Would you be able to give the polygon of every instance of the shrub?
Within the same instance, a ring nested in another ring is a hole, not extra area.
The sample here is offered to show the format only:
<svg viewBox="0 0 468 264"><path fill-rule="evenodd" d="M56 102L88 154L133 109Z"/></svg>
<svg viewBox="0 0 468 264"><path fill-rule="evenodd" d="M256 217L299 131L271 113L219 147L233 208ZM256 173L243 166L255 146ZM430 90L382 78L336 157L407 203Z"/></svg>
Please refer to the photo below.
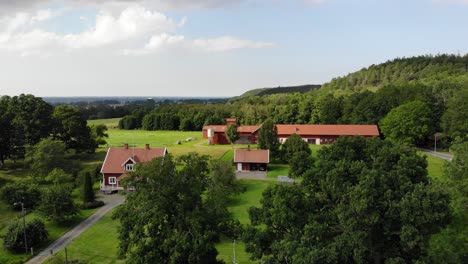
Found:
<svg viewBox="0 0 468 264"><path fill-rule="evenodd" d="M25 249L24 240L24 226L22 221L17 221L9 226L6 234L4 237L4 247L10 251L15 252L20 252ZM34 219L26 224L26 232L27 242L28 248L35 248L41 245L48 237L48 233L45 227L45 223L38 219Z"/></svg>
<svg viewBox="0 0 468 264"><path fill-rule="evenodd" d="M0 198L8 204L12 206L15 203L19 202L23 202L25 208L29 208L31 209L38 205L41 197L41 193L37 185L33 184L29 184L22 182L18 182L14 183L7 183L4 187L0 189ZM14 207L17 209L21 209L21 207Z"/></svg>
<svg viewBox="0 0 468 264"><path fill-rule="evenodd" d="M104 202L99 200L94 200L96 201L84 203L80 206L82 210L83 209L92 209L100 207L106 204Z"/></svg>

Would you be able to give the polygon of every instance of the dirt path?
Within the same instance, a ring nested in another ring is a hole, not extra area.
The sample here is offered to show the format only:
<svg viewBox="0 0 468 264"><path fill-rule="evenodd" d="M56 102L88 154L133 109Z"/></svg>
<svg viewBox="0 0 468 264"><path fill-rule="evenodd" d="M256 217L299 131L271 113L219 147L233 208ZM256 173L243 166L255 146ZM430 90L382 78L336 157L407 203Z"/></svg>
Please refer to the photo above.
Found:
<svg viewBox="0 0 468 264"><path fill-rule="evenodd" d="M99 200L103 200L106 204L100 208L92 215L76 226L54 242L42 251L37 255L28 261L27 264L38 264L42 263L51 256L51 251L54 254L63 249L82 233L92 226L101 218L115 207L123 203L126 197L118 194L112 195L101 195L97 197Z"/></svg>

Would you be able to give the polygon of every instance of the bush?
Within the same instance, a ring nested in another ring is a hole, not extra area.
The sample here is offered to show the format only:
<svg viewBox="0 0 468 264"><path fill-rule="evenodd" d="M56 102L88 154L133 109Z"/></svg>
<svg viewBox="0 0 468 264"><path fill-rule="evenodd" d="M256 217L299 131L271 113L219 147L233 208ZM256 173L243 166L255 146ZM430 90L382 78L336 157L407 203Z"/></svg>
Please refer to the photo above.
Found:
<svg viewBox="0 0 468 264"><path fill-rule="evenodd" d="M71 196L71 188L61 185L55 185L43 190L41 202L36 210L49 220L58 223L62 223L70 220L80 213Z"/></svg>
<svg viewBox="0 0 468 264"><path fill-rule="evenodd" d="M24 240L24 227L22 221L17 221L9 226L6 234L4 237L4 247L10 251L15 252L21 252L25 249ZM36 248L46 241L48 237L48 233L45 227L45 223L38 219L34 219L26 224L26 232L27 242L28 248Z"/></svg>
<svg viewBox="0 0 468 264"><path fill-rule="evenodd" d="M94 200L96 201L84 203L79 207L82 209L92 209L100 207L106 204L104 202L99 200Z"/></svg>
<svg viewBox="0 0 468 264"><path fill-rule="evenodd" d="M29 184L22 182L17 182L15 183L7 183L4 187L0 189L0 198L8 204L12 206L15 203L19 202L23 202L25 208L31 209L38 205L41 197L41 193L37 185L33 184ZM21 209L21 207L14 207L17 209Z"/></svg>

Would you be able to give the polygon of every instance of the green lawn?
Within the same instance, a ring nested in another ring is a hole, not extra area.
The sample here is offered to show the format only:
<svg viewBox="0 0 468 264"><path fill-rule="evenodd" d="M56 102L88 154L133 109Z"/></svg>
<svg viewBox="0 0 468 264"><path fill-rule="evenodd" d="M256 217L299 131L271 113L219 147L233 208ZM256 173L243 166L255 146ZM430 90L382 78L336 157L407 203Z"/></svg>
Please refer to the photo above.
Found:
<svg viewBox="0 0 468 264"><path fill-rule="evenodd" d="M93 226L86 231L76 239L67 247L67 251L69 259L78 259L87 261L90 263L94 263L98 264L103 263L122 263L124 262L117 259L118 245L118 236L117 229L118 221L111 218L112 212L110 212L102 218ZM64 257L64 250L56 254L60 257Z"/></svg>
<svg viewBox="0 0 468 264"><path fill-rule="evenodd" d="M444 173L444 167L447 161L444 160L440 158L429 155L425 155L427 156L428 165L427 168L429 177L439 180L443 182L447 180L446 179Z"/></svg>
<svg viewBox="0 0 468 264"><path fill-rule="evenodd" d="M78 238L73 241L67 248L70 259L77 258L88 261L91 263L120 263L117 259L118 242L117 231L118 221L111 218L111 213L109 213L104 217L95 225L86 231ZM262 192L270 185L275 183L265 181L245 180L241 180L242 184L246 186L247 191L235 197L228 208L234 218L239 220L242 224L246 224L250 223L248 216L248 209L252 206L259 206ZM221 242L215 245L219 252L218 258L225 260L226 263L232 263L233 257L233 242L224 237ZM239 263L255 263L249 259L249 254L245 252L245 246L241 241L237 241L236 246L236 258ZM59 257L63 257L64 251L58 253Z"/></svg>

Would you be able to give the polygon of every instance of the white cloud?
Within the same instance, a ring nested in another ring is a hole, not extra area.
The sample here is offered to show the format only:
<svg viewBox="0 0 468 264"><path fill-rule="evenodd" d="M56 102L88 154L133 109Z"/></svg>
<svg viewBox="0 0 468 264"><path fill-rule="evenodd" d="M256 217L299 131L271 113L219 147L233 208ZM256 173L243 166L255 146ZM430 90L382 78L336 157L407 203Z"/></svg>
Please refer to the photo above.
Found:
<svg viewBox="0 0 468 264"><path fill-rule="evenodd" d="M175 49L179 48L195 52L225 52L240 49L246 49L267 48L276 47L276 43L266 42L257 42L245 39L236 38L231 36L226 36L215 38L201 39L190 40L181 35L170 35L163 33L164 34L152 36L148 43L142 49L128 49L124 51L124 55L145 55L161 51L167 49Z"/></svg>
<svg viewBox="0 0 468 264"><path fill-rule="evenodd" d="M221 37L208 39L197 39L192 42L193 46L202 50L212 52L220 52L248 48L266 48L275 47L276 44L268 42L255 42L250 40L242 39L237 38L229 36L225 36Z"/></svg>
<svg viewBox="0 0 468 264"><path fill-rule="evenodd" d="M123 41L129 41L136 40L143 38L149 34L160 33L174 30L177 25L173 20L161 13L150 11L140 7L130 7L122 11L119 17L115 17L108 13L102 13L97 16L95 26L90 29L78 34L69 34L64 36L63 39L67 47L74 48L99 47Z"/></svg>
<svg viewBox="0 0 468 264"><path fill-rule="evenodd" d="M192 40L187 39L182 35L175 33L187 23L187 17L183 17L180 21L175 21L164 14L150 10L138 5L130 5L114 15L115 10L111 11L104 9L97 15L92 26L78 33L60 34L43 30L39 26L40 22L59 16L59 12L48 9L40 10L33 14L22 12L10 17L3 18L0 24L0 51L16 52L24 56L29 55L38 55L45 56L62 51L70 51L82 49L101 48L130 55L143 55L170 48L181 48L193 51L223 52L237 49L274 47L275 44L268 42L259 42L228 36L207 39L199 38Z"/></svg>

